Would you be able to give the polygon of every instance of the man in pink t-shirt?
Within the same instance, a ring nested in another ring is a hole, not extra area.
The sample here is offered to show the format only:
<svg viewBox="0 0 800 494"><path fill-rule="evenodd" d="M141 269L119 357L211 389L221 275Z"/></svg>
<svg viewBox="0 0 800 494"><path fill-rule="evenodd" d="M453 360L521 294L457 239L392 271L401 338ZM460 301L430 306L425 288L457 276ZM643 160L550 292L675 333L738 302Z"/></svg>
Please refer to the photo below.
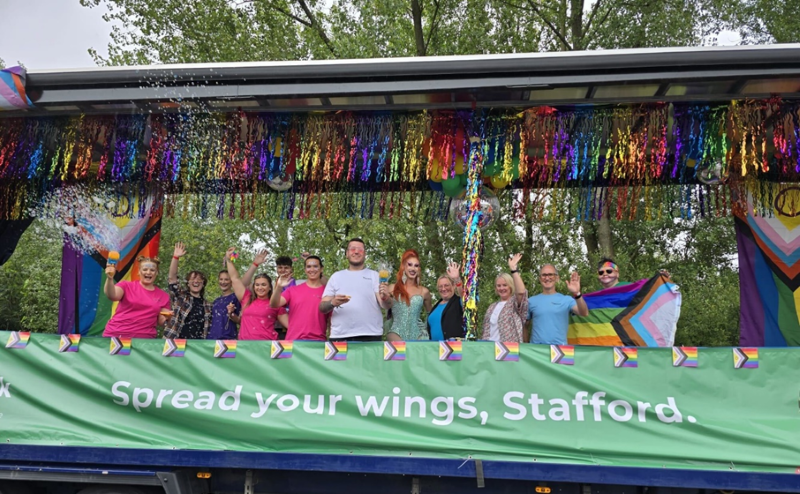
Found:
<svg viewBox="0 0 800 494"><path fill-rule="evenodd" d="M284 291L280 290L285 286L289 286L292 280L290 276L282 276L278 279L276 288L273 292L270 305L274 308L289 305L287 340L308 340L325 341L329 316L319 311L319 306L325 286L322 282L322 276L323 266L320 258L316 256L308 256L304 261L304 270L307 278L307 282L297 285L291 286Z"/></svg>

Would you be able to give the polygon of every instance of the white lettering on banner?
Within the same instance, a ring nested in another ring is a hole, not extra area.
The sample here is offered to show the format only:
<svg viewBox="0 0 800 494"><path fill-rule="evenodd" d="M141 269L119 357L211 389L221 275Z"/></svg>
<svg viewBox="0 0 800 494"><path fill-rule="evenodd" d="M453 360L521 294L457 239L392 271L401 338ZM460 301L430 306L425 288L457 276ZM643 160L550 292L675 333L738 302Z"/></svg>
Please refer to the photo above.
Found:
<svg viewBox="0 0 800 494"><path fill-rule="evenodd" d="M467 420L475 418L479 415L477 408L473 406L476 400L474 397L463 397L457 400L453 397L437 396L431 399L429 404L425 397L415 396L388 396L380 397L355 395L356 405L361 416L387 417L426 418L428 410L433 417L431 421L434 425L443 426L450 425L456 417ZM488 412L480 412L481 425L485 425L488 418ZM394 395L398 395L402 392L400 388L396 387L391 390ZM416 406L417 414L413 412ZM389 406L391 397L391 408Z"/></svg>
<svg viewBox="0 0 800 494"><path fill-rule="evenodd" d="M603 410L613 420L619 422L628 422L634 419L634 406L626 400L614 400L607 404L604 399L606 392L594 392L588 400L589 392L579 390L571 402L560 398L555 398L548 401L550 407L546 412L546 416L539 408L546 402L535 393L531 394L527 401L530 407L530 417L538 421L550 420L557 421L570 421L573 408L576 421L585 421L584 409L588 404L593 410L592 418L596 422L603 421ZM521 403L525 398L524 393L517 391L510 391L503 396L503 403L509 410L504 413L503 417L508 420L518 421L528 417L528 409ZM674 397L666 397L666 403L655 405L654 412L659 421L663 423L683 423L683 415L678 408ZM639 422L646 422L647 416L647 410L653 408L649 402L636 401L636 416ZM688 416L687 421L695 423L696 417Z"/></svg>
<svg viewBox="0 0 800 494"><path fill-rule="evenodd" d="M9 382L4 382L4 378L0 376L0 397L5 397L9 398L11 397L10 393L10 389L11 383Z"/></svg>

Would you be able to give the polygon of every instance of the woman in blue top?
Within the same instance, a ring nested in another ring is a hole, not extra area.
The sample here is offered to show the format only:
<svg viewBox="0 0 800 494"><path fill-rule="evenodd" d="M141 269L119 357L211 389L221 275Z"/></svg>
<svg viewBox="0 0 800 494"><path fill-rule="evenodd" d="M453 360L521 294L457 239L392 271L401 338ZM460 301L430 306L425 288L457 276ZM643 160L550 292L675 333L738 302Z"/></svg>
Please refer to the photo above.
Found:
<svg viewBox="0 0 800 494"><path fill-rule="evenodd" d="M463 323L463 311L461 301L462 291L462 283L460 279L460 270L458 264L451 262L448 266L446 274L439 277L437 281L437 289L441 298L431 312L427 320L427 327L431 340L445 340L453 338L463 338L465 334Z"/></svg>

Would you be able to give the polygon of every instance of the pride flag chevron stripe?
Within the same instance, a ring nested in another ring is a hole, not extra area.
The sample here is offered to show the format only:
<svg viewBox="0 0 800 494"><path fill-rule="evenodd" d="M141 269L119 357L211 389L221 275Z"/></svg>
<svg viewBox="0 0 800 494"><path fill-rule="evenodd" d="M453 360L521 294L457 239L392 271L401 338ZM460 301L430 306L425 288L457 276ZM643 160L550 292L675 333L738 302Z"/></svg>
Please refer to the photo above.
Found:
<svg viewBox="0 0 800 494"><path fill-rule="evenodd" d="M291 358L293 354L293 341L287 340L282 340L278 341L272 341L271 350L271 359L282 359Z"/></svg>
<svg viewBox="0 0 800 494"><path fill-rule="evenodd" d="M21 332L13 331L9 336L6 346L6 348L13 349L24 349L27 345L30 338L30 332Z"/></svg>
<svg viewBox="0 0 800 494"><path fill-rule="evenodd" d="M673 367L691 367L696 368L698 365L698 351L697 347L673 347Z"/></svg>
<svg viewBox="0 0 800 494"><path fill-rule="evenodd" d="M214 357L217 358L235 358L236 356L237 340L216 340L215 344Z"/></svg>
<svg viewBox="0 0 800 494"><path fill-rule="evenodd" d="M385 341L384 344L384 361L402 361L406 360L406 342L398 341L393 342Z"/></svg>
<svg viewBox="0 0 800 494"><path fill-rule="evenodd" d="M495 342L495 361L519 361L519 342Z"/></svg>
<svg viewBox="0 0 800 494"><path fill-rule="evenodd" d="M162 352L162 356L167 357L184 357L187 339L167 339Z"/></svg>
<svg viewBox="0 0 800 494"><path fill-rule="evenodd" d="M574 365L574 346L570 345L550 345L551 353L551 363L565 365Z"/></svg>
<svg viewBox="0 0 800 494"><path fill-rule="evenodd" d="M742 347L733 348L734 368L738 369L745 368L758 368L759 365L758 348Z"/></svg>
<svg viewBox="0 0 800 494"><path fill-rule="evenodd" d="M110 355L120 355L125 356L130 355L132 343L132 338L128 337L112 337L110 343Z"/></svg>
<svg viewBox="0 0 800 494"><path fill-rule="evenodd" d="M324 360L346 360L347 356L347 342L331 342L329 341L325 343Z"/></svg>
<svg viewBox="0 0 800 494"><path fill-rule="evenodd" d="M462 361L462 341L440 341L439 361Z"/></svg>
<svg viewBox="0 0 800 494"><path fill-rule="evenodd" d="M614 347L614 366L618 368L623 367L638 367L638 349L635 347Z"/></svg>
<svg viewBox="0 0 800 494"><path fill-rule="evenodd" d="M78 352L81 335L79 334L71 334L69 335L61 335L59 347L59 353Z"/></svg>

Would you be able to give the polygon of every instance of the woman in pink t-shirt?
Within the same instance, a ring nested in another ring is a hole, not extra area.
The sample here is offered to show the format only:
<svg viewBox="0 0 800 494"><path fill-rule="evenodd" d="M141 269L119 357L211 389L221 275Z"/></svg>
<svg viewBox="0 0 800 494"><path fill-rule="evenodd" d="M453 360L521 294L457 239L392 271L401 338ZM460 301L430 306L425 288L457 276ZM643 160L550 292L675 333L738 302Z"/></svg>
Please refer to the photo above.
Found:
<svg viewBox="0 0 800 494"><path fill-rule="evenodd" d="M231 259L235 249L231 247L226 254L227 269L230 276L233 290L236 296L241 302L242 308L239 335L239 340L276 340L278 336L275 326L276 320L286 327L288 326L288 318L285 308L270 308L270 299L272 292L272 282L269 276L263 273L255 275L252 290L245 287Z"/></svg>
<svg viewBox="0 0 800 494"><path fill-rule="evenodd" d="M158 270L159 259L155 257L139 257L137 260L139 264L139 280L130 282L126 281L115 283L116 266L112 264L106 266L105 272L107 277L104 287L104 293L112 301L119 302L116 311L107 324L103 334L104 337L156 338L157 334L156 325L163 325L168 318L172 316L170 308L170 299L167 293L154 285Z"/></svg>

